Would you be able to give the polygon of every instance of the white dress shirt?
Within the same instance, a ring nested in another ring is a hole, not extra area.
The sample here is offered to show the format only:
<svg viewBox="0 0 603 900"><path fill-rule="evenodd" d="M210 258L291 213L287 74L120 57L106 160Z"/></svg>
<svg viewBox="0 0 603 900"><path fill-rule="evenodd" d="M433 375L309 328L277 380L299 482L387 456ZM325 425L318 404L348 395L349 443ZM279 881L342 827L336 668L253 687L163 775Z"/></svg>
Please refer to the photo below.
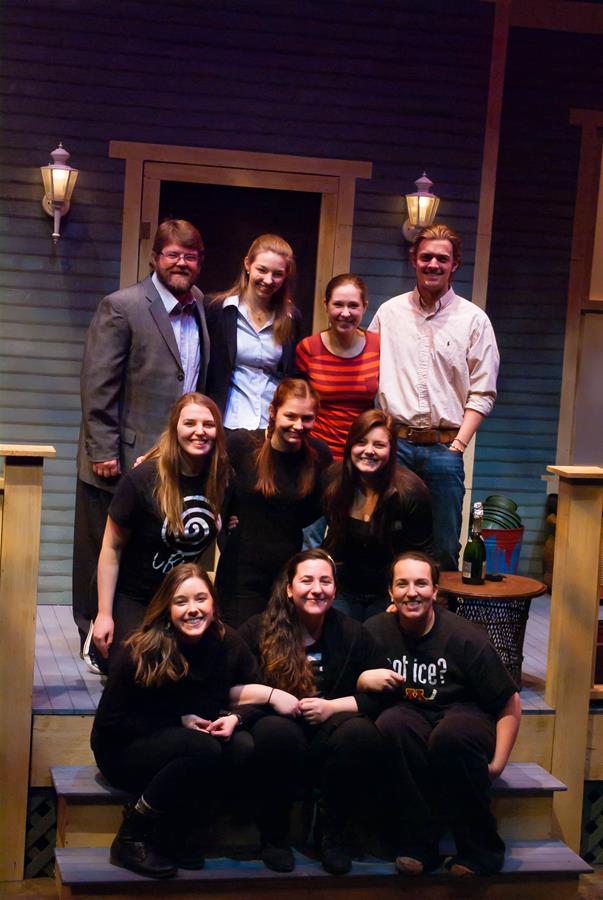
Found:
<svg viewBox="0 0 603 900"><path fill-rule="evenodd" d="M187 304L182 304L158 278L155 271L152 276L152 280L168 313L180 355L180 359L184 374L182 394L189 393L197 390L200 368L200 341L194 299Z"/></svg>
<svg viewBox="0 0 603 900"><path fill-rule="evenodd" d="M421 428L459 428L466 408L488 415L493 407L496 396L496 384L500 359L493 328L486 314L476 305L457 295L450 289L442 296L433 309L427 309L421 303L417 289L385 301L377 311L368 329L381 334L380 379L377 400L379 406L403 424Z"/></svg>
<svg viewBox="0 0 603 900"><path fill-rule="evenodd" d="M233 305L237 307L237 343L235 363L231 378L231 384L224 416L224 426L229 429L243 428L253 430L267 426L269 417L269 408L275 389L279 382L278 368L282 355L282 346L273 339L273 316L257 332L249 318L246 306L240 304L238 296L235 295L224 300L224 306Z"/></svg>

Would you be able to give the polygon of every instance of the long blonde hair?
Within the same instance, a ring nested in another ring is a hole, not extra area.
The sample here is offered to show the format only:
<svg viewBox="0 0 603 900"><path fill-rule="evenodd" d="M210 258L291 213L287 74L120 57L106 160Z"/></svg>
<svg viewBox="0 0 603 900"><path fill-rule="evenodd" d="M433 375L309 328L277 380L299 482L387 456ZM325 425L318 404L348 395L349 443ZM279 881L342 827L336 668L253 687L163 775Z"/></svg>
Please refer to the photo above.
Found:
<svg viewBox="0 0 603 900"><path fill-rule="evenodd" d="M209 628L215 632L221 640L224 636L225 628L218 615L217 600L214 588L205 570L196 563L182 563L174 568L166 575L147 608L142 625L133 635L125 641L125 647L129 649L135 668L134 682L145 688L158 687L170 681L177 681L186 676L189 669L188 663L178 646L177 639L171 624L171 610L172 602L183 582L195 576L203 581L213 601L214 616Z"/></svg>
<svg viewBox="0 0 603 900"><path fill-rule="evenodd" d="M295 260L292 248L286 240L278 235L267 233L261 235L255 239L248 250L245 259L252 264L261 252L272 252L284 257L286 262L286 277L279 290L274 293L270 300L271 309L274 314L273 336L276 342L282 345L290 338L292 327L292 317L295 307L293 296L296 269ZM244 262L238 280L227 290L217 294L212 298L212 303L219 304L231 295L238 295L241 299L249 286L249 275Z"/></svg>
<svg viewBox="0 0 603 900"><path fill-rule="evenodd" d="M155 497L161 513L166 520L172 534L182 534L184 530L182 519L183 501L180 485L181 463L181 451L177 436L177 427L182 410L187 405L194 404L207 407L213 416L216 427L216 436L214 445L206 461L204 473L205 477L204 492L216 517L220 510L231 471L230 463L226 452L224 431L220 412L213 400L198 392L190 392L183 395L171 410L166 428L153 448L143 458L156 460L158 475L157 483L154 490Z"/></svg>

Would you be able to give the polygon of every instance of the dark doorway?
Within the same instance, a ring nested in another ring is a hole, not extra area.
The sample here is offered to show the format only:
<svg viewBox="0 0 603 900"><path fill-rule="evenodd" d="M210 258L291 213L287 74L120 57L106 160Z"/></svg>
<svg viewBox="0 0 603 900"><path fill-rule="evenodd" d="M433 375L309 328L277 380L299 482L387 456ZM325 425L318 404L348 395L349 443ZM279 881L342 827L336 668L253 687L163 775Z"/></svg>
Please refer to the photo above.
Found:
<svg viewBox="0 0 603 900"><path fill-rule="evenodd" d="M204 238L207 254L198 284L206 295L227 289L238 277L244 255L254 239L262 233L270 232L282 235L293 247L297 265L295 300L301 312L303 335L311 334L312 329L321 198L319 193L227 186L201 183L162 181L160 191L159 222L168 217L185 218L197 226Z"/></svg>

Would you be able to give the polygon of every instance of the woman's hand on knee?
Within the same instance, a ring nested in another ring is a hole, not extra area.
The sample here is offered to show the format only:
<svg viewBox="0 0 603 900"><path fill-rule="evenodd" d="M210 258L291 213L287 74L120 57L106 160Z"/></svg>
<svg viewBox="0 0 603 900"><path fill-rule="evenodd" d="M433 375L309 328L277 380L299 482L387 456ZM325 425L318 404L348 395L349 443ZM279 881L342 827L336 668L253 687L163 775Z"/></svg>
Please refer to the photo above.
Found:
<svg viewBox="0 0 603 900"><path fill-rule="evenodd" d="M240 718L235 713L230 715L222 716L210 723L207 728L207 732L215 737L226 741L230 739L235 730L240 723Z"/></svg>
<svg viewBox="0 0 603 900"><path fill-rule="evenodd" d="M300 710L305 720L314 725L321 724L331 717L334 711L332 707L331 701L323 698L314 697L304 698L299 701Z"/></svg>
<svg viewBox="0 0 603 900"><path fill-rule="evenodd" d="M205 719L194 714L187 714L181 716L182 725L187 728L198 731L207 732L212 721Z"/></svg>
<svg viewBox="0 0 603 900"><path fill-rule="evenodd" d="M93 641L96 647L103 657L107 659L110 646L113 642L114 630L114 621L111 615L99 613L95 619L93 633Z"/></svg>

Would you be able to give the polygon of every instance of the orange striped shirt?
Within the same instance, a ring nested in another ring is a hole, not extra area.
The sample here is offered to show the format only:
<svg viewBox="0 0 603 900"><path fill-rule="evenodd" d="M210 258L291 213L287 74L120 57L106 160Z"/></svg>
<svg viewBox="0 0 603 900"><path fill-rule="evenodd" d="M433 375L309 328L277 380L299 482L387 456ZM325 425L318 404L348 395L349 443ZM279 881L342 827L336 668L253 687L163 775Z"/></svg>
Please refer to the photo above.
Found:
<svg viewBox="0 0 603 900"><path fill-rule="evenodd" d="M366 343L362 351L354 357L341 357L334 354L325 346L319 333L305 338L297 345L296 358L297 368L307 375L309 382L319 394L321 402L320 411L311 434L327 442L335 460L342 459L344 446L351 423L362 412L373 407L379 380L379 335L371 332L365 332Z"/></svg>

